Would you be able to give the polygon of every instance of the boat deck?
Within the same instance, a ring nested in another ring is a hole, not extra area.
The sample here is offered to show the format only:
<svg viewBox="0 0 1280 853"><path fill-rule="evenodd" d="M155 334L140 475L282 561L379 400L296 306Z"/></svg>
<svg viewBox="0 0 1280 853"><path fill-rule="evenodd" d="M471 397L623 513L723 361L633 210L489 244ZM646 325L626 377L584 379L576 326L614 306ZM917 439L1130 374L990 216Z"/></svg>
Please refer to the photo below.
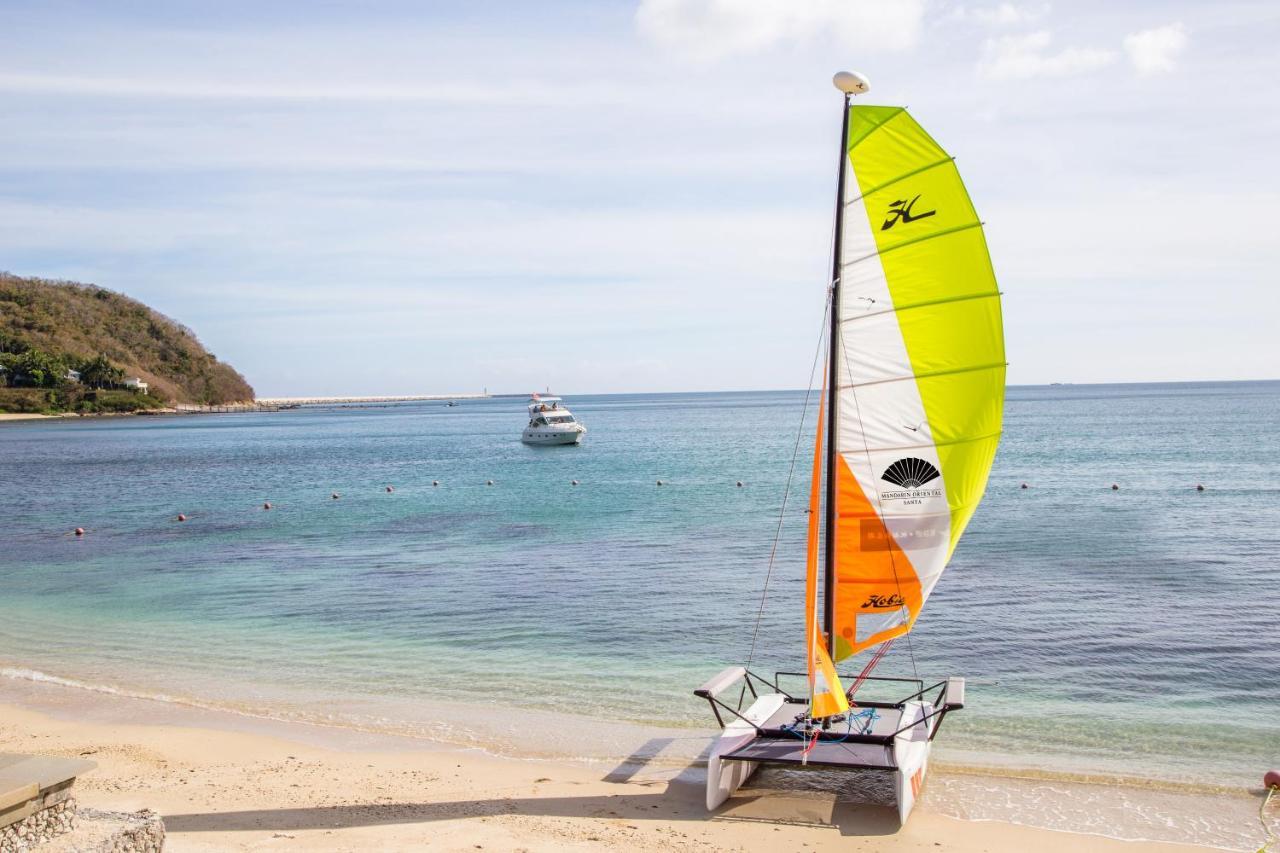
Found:
<svg viewBox="0 0 1280 853"><path fill-rule="evenodd" d="M760 762L758 763L851 769L883 769L892 770L897 768L892 745L852 742L821 741L810 750L806 759L804 754L805 744L799 737L791 736L786 738L767 736L762 736L738 749L720 756L722 760Z"/></svg>
<svg viewBox="0 0 1280 853"><path fill-rule="evenodd" d="M853 710L873 708L879 713L867 733L846 733L845 724L836 723L805 756L806 741L796 733L782 728L790 725L806 710L807 704L799 699L783 703L761 727L761 733L748 743L720 756L723 760L852 769L897 770L893 737L913 717L917 720L929 712L919 704L896 705L868 703ZM929 727L922 721L902 735L910 740L929 740Z"/></svg>

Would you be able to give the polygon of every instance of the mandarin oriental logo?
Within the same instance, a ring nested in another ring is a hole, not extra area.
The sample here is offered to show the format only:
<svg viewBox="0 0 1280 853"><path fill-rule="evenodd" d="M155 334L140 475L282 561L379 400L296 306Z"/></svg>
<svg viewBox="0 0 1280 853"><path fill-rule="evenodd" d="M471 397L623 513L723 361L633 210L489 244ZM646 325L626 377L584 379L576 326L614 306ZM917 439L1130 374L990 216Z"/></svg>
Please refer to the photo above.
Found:
<svg viewBox="0 0 1280 853"><path fill-rule="evenodd" d="M939 477L940 473L930 462L916 457L908 457L898 460L891 464L882 475L882 479L905 489L917 489Z"/></svg>

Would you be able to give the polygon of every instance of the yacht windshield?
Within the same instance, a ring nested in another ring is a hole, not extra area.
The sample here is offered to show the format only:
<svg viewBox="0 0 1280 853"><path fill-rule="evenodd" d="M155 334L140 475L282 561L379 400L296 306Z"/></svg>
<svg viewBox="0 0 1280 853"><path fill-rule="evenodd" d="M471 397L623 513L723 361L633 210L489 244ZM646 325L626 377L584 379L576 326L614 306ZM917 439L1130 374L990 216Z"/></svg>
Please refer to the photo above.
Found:
<svg viewBox="0 0 1280 853"><path fill-rule="evenodd" d="M545 416L547 423L553 424L568 423L574 423L574 418L570 414L549 414Z"/></svg>

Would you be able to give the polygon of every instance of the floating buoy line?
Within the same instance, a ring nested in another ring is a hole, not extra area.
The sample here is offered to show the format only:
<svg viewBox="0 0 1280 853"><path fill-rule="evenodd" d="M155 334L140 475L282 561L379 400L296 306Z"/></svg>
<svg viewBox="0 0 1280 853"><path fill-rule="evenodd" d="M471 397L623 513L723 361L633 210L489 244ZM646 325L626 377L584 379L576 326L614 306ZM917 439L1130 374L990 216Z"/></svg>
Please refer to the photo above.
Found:
<svg viewBox="0 0 1280 853"><path fill-rule="evenodd" d="M82 537L86 535L86 529L82 527L74 527L70 534L76 537ZM185 513L178 513L175 517L176 522L186 522L191 517ZM268 511L274 508L270 501L264 501L261 505L262 511ZM657 479L654 484L659 487L670 485L670 480ZM1194 487L1195 492L1206 492L1206 486L1202 483L1197 483ZM393 485L388 484L383 487L386 493L394 493L395 489ZM1122 488L1118 483L1111 483L1110 491L1117 492ZM331 500L340 500L341 494L334 490L330 495ZM745 488L745 483L741 480L737 480L733 482L735 488ZM1018 485L1020 490L1028 490L1031 486L1026 482L1022 482ZM488 479L483 482L486 487L495 486L495 480ZM578 479L571 479L568 485L576 487L581 484ZM441 485L440 480L432 480L430 485L434 488ZM1280 771L1270 771L1270 773L1280 773Z"/></svg>

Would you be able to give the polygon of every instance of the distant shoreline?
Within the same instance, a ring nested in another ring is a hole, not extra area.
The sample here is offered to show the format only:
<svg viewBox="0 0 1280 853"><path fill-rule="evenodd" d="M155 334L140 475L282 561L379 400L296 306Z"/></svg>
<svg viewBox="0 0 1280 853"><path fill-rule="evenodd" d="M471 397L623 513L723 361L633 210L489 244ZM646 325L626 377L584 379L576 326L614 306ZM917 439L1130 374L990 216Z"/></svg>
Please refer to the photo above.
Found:
<svg viewBox="0 0 1280 853"><path fill-rule="evenodd" d="M182 414L180 411L170 408L115 412L78 412L34 413L0 413L0 422L49 419L93 419Z"/></svg>
<svg viewBox="0 0 1280 853"><path fill-rule="evenodd" d="M0 413L0 421L10 421L73 417L78 417L78 415L71 413L50 414L36 413Z"/></svg>
<svg viewBox="0 0 1280 853"><path fill-rule="evenodd" d="M354 396L302 396L260 397L250 402L229 403L216 406L205 406L194 404L177 404L171 407L131 411L110 412L0 413L0 423L57 418L88 418L233 413L269 412L311 405L318 406L352 404L389 404L409 402L468 401L526 398L524 393L463 393L457 394L382 395ZM1100 388L1146 387L1159 386L1253 385L1277 383L1280 379L1243 379L1239 380L1171 380L1148 382L1058 382L1044 384L1008 384L1007 390L1046 389L1077 392ZM769 389L714 391L638 392L581 393L577 397L612 396L640 397L674 395L725 394L749 395L753 394L806 393L801 389Z"/></svg>
<svg viewBox="0 0 1280 853"><path fill-rule="evenodd" d="M482 400L504 395L473 394L400 395L390 396L280 397L258 398L251 402L230 403L214 406L181 403L170 407L118 412L76 412L34 413L30 412L10 413L0 412L0 422L52 419L68 419L114 417L180 415L277 411L282 408L295 408L307 405L360 404L393 403L423 401Z"/></svg>

